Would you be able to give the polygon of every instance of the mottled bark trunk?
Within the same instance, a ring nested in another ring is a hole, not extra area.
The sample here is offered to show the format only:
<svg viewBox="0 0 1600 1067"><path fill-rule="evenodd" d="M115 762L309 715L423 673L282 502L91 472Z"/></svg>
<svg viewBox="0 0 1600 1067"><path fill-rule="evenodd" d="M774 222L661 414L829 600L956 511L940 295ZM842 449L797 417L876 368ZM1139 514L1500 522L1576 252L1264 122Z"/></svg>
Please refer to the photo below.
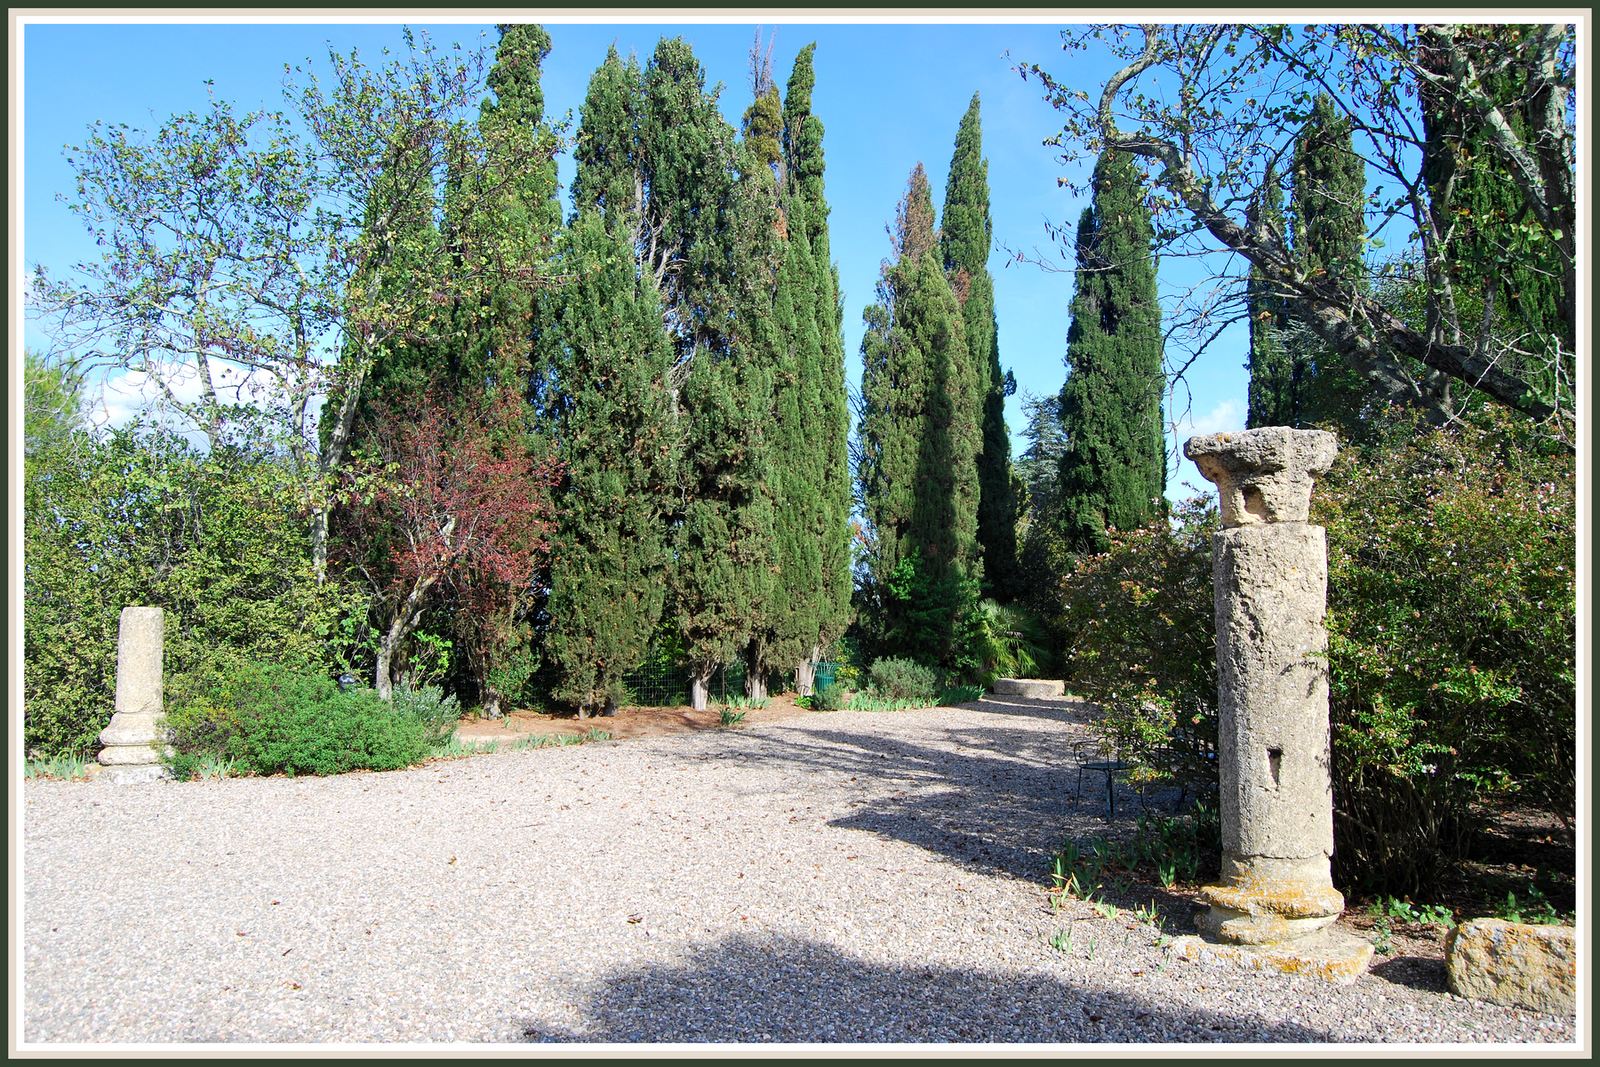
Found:
<svg viewBox="0 0 1600 1067"><path fill-rule="evenodd" d="M795 669L796 689L797 694L803 696L812 695L814 688L816 667L820 659L820 650L814 648L808 658L797 664Z"/></svg>
<svg viewBox="0 0 1600 1067"><path fill-rule="evenodd" d="M709 672L703 675L692 675L690 681L690 705L693 710L702 711L708 709Z"/></svg>

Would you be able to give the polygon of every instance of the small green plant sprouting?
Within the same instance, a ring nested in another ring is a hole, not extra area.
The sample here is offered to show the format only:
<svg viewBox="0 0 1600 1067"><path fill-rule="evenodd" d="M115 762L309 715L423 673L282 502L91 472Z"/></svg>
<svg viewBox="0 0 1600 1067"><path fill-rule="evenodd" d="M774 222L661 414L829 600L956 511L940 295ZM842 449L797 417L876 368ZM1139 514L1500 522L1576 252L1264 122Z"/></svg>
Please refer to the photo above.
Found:
<svg viewBox="0 0 1600 1067"><path fill-rule="evenodd" d="M1165 917L1152 899L1149 904L1139 906L1134 909L1134 917L1140 922L1154 927L1156 931L1161 932L1164 923Z"/></svg>
<svg viewBox="0 0 1600 1067"><path fill-rule="evenodd" d="M752 698L740 695L734 695L717 702L723 709L723 714L726 715L729 710L742 711L766 709L770 701L768 697L757 698Z"/></svg>
<svg viewBox="0 0 1600 1067"><path fill-rule="evenodd" d="M1094 959L1098 942L1098 937L1092 937L1087 941L1085 946L1086 950L1086 959L1091 961Z"/></svg>
<svg viewBox="0 0 1600 1067"><path fill-rule="evenodd" d="M1073 940L1070 928L1060 928L1050 941L1051 947L1057 951L1070 956L1073 950Z"/></svg>
<svg viewBox="0 0 1600 1067"><path fill-rule="evenodd" d="M947 688L943 690L938 699L939 706L952 706L976 701L981 699L985 693L984 687L979 685L961 685Z"/></svg>
<svg viewBox="0 0 1600 1067"><path fill-rule="evenodd" d="M208 754L202 756L197 760L194 768L197 775L201 780L214 779L218 780L238 775L237 761L218 755Z"/></svg>
<svg viewBox="0 0 1600 1067"><path fill-rule="evenodd" d="M1381 916L1374 921L1374 939L1373 943L1374 951L1381 955L1388 956L1394 952L1394 947L1391 940L1392 932L1390 916Z"/></svg>
<svg viewBox="0 0 1600 1067"><path fill-rule="evenodd" d="M1092 906L1096 912L1104 918L1112 920L1118 919L1122 911L1114 904L1103 900L1101 901L1091 901Z"/></svg>
<svg viewBox="0 0 1600 1067"><path fill-rule="evenodd" d="M71 755L63 755L45 759L30 759L25 762L25 779L45 778L64 780L72 780L88 778L88 760Z"/></svg>
<svg viewBox="0 0 1600 1067"><path fill-rule="evenodd" d="M736 727L742 724L746 716L746 711L736 711L731 707L723 707L720 712L719 721L722 727Z"/></svg>
<svg viewBox="0 0 1600 1067"><path fill-rule="evenodd" d="M1408 923L1424 925L1438 925L1448 927L1455 925L1453 910L1443 905L1416 905L1411 902L1392 897L1382 897L1367 907L1368 913L1375 916L1384 916Z"/></svg>
<svg viewBox="0 0 1600 1067"><path fill-rule="evenodd" d="M1514 892L1508 891L1505 902L1497 909L1495 917L1514 923L1537 925L1558 925L1562 923L1563 918L1545 896L1533 883L1529 882L1527 888L1526 903L1519 902Z"/></svg>

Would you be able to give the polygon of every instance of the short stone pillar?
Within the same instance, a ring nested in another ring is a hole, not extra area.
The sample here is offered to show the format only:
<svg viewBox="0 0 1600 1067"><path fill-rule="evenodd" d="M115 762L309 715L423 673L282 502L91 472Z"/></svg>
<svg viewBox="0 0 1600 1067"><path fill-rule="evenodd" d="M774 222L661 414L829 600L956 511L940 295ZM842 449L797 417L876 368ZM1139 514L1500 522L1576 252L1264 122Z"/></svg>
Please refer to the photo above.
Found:
<svg viewBox="0 0 1600 1067"><path fill-rule="evenodd" d="M107 770L99 776L118 783L151 781L164 776L159 745L160 721L163 714L163 652L164 636L163 613L161 608L129 606L122 610L119 627L115 711L109 724L98 737L103 747L97 759Z"/></svg>
<svg viewBox="0 0 1600 1067"><path fill-rule="evenodd" d="M1205 938L1180 938L1177 948L1191 958L1226 960L1348 982L1364 971L1373 951L1368 942L1327 930L1343 911L1344 899L1331 883L1330 860L1333 844L1325 616L1326 548L1324 529L1307 523L1313 480L1331 466L1338 440L1329 432L1276 427L1192 437L1184 452L1219 490L1222 528L1213 539L1214 600L1219 690L1217 746L1222 840L1221 885L1204 887L1200 897L1210 908L1197 919Z"/></svg>

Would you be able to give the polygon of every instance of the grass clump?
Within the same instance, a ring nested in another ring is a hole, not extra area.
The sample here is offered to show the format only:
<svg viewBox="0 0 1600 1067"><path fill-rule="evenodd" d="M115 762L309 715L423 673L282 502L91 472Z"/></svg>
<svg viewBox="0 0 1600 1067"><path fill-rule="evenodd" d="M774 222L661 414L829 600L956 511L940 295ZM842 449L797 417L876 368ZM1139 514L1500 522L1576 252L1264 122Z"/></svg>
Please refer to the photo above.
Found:
<svg viewBox="0 0 1600 1067"><path fill-rule="evenodd" d="M60 780L71 780L86 779L88 775L88 760L69 754L46 758L28 759L25 764L25 779L45 778Z"/></svg>

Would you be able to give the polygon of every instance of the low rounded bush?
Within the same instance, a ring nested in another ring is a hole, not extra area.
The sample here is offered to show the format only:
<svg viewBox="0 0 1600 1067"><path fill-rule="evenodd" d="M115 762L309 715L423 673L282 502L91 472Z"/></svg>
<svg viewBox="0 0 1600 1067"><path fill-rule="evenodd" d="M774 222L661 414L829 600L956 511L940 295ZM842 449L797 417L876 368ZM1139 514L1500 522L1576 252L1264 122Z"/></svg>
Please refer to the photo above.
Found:
<svg viewBox="0 0 1600 1067"><path fill-rule="evenodd" d="M810 708L814 711L830 711L839 710L844 704L845 692L844 687L837 682L833 682L816 688L810 698Z"/></svg>
<svg viewBox="0 0 1600 1067"><path fill-rule="evenodd" d="M868 670L869 688L878 695L897 700L915 700L926 699L931 703L940 693L939 680L932 669L909 659L894 657L885 657L874 662Z"/></svg>
<svg viewBox="0 0 1600 1067"><path fill-rule="evenodd" d="M240 773L266 775L275 773L328 775L356 769L393 770L418 762L427 753L428 739L436 728L414 710L396 709L365 688L343 691L328 677L287 667L245 661L227 673L193 681L168 712L166 721L172 753L168 761L176 776L192 770L198 758L208 755L232 761Z"/></svg>

